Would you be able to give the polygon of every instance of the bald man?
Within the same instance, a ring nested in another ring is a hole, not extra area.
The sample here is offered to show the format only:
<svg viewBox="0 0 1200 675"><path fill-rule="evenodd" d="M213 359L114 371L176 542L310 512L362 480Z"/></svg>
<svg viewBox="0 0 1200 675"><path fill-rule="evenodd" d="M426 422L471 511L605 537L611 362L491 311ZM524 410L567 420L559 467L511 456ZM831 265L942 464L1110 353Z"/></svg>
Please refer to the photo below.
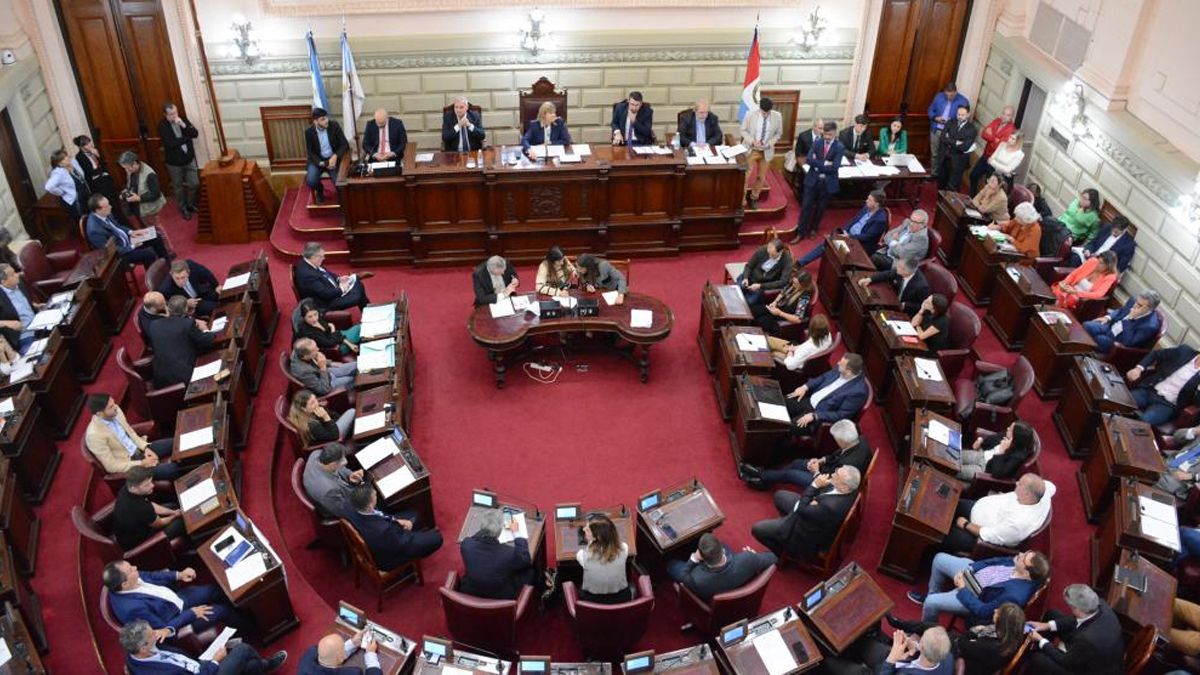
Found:
<svg viewBox="0 0 1200 675"><path fill-rule="evenodd" d="M363 640L365 632L361 630L347 641L338 634L334 633L324 636L317 645L307 649L301 658L297 675L382 675L382 671L376 651L377 645L374 639ZM364 651L364 667L348 666L342 665L360 646Z"/></svg>
<svg viewBox="0 0 1200 675"><path fill-rule="evenodd" d="M167 305L165 296L161 292L151 291L144 294L142 306L138 313L137 320L139 329L143 339L148 346L147 330L149 326L155 321L167 316Z"/></svg>
<svg viewBox="0 0 1200 675"><path fill-rule="evenodd" d="M401 120L390 117L385 109L375 110L372 120L367 122L362 143L364 153L369 157L370 161L386 161L403 158L407 142L407 137L404 125Z"/></svg>
<svg viewBox="0 0 1200 675"><path fill-rule="evenodd" d="M680 147L686 149L696 145L716 146L721 144L723 138L717 115L711 112L707 100L700 99L695 104L692 110L686 111L678 118L677 132L680 138Z"/></svg>
<svg viewBox="0 0 1200 675"><path fill-rule="evenodd" d="M481 119L480 113L470 110L470 103L466 96L460 96L455 99L451 110L444 112L442 130L443 150L449 152L466 152L480 150L486 143L486 131Z"/></svg>

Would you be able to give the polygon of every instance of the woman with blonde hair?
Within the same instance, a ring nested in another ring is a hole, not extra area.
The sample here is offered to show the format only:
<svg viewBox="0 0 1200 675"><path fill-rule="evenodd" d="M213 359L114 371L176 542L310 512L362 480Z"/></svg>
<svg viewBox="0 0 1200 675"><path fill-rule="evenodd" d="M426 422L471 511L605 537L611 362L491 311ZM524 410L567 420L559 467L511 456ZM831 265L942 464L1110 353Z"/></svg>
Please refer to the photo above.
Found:
<svg viewBox="0 0 1200 675"><path fill-rule="evenodd" d="M832 338L828 318L823 314L816 314L810 320L807 331L807 340L798 344L793 344L774 336L767 336L768 345L776 362L782 363L789 370L799 370L809 358L829 348L832 342Z"/></svg>
<svg viewBox="0 0 1200 675"><path fill-rule="evenodd" d="M321 403L320 399L308 389L300 389L293 397L287 420L296 430L305 446L336 441L347 436L353 425L355 412L353 408L347 410L334 419Z"/></svg>
<svg viewBox="0 0 1200 675"><path fill-rule="evenodd" d="M569 145L573 142L563 119L557 116L556 107L554 103L547 101L540 105L536 119L530 123L528 129L522 137L522 145L525 152L529 155L531 146L550 145Z"/></svg>
<svg viewBox="0 0 1200 675"><path fill-rule="evenodd" d="M592 515L582 528L587 545L577 551L576 558L582 568L582 577L580 598L586 601L602 604L618 604L630 601L632 597L626 573L626 563L628 556L628 545L621 541L614 523L605 515Z"/></svg>
<svg viewBox="0 0 1200 675"><path fill-rule="evenodd" d="M1054 284L1051 288L1057 299L1057 305L1062 308L1075 309L1081 300L1105 298L1118 279L1117 256L1111 251L1106 251L1097 256L1090 258L1072 272L1064 279Z"/></svg>

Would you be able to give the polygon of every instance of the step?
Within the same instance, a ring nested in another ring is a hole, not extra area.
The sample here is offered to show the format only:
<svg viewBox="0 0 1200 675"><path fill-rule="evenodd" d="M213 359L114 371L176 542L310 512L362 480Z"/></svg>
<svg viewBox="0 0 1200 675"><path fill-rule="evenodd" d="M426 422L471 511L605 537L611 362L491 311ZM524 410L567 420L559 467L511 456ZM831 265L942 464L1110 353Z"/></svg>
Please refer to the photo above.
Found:
<svg viewBox="0 0 1200 675"><path fill-rule="evenodd" d="M297 210L297 203L300 199L299 190L291 189L286 192L271 233L270 239L272 246L279 255L293 261L300 258L303 245L309 240L319 240L326 249L326 256L335 261L347 261L349 256L348 245L340 236L331 237L327 234L319 237L294 230L292 224L292 213Z"/></svg>

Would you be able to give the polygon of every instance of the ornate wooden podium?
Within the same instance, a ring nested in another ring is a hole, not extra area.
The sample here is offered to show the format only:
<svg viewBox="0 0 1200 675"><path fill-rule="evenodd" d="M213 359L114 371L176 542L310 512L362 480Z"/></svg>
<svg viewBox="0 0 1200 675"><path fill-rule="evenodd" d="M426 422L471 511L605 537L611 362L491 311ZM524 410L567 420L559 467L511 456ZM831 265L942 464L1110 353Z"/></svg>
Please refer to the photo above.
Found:
<svg viewBox="0 0 1200 675"><path fill-rule="evenodd" d="M263 240L268 238L278 210L278 202L256 161L243 159L236 150L230 149L226 154L205 164L201 173L201 181L197 202L199 210L197 238L200 243L227 244L246 243L252 240Z"/></svg>

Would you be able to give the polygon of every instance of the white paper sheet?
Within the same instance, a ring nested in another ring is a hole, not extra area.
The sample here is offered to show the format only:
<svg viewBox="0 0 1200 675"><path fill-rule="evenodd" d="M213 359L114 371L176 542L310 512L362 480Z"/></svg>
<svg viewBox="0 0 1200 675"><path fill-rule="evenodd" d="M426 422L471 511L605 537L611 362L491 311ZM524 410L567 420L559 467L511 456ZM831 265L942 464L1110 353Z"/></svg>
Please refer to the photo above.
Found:
<svg viewBox="0 0 1200 675"><path fill-rule="evenodd" d="M498 538L501 543L508 543L517 538L523 538L528 539L527 523L524 513L519 512L512 515L512 517L518 524L518 529L516 533L506 527L501 532Z"/></svg>
<svg viewBox="0 0 1200 675"><path fill-rule="evenodd" d="M908 163L908 168L910 172L917 173L925 173L925 169L920 161L916 157L912 157Z"/></svg>
<svg viewBox="0 0 1200 675"><path fill-rule="evenodd" d="M228 323L228 316L222 316L213 320L209 327L209 332L212 333L223 331Z"/></svg>
<svg viewBox="0 0 1200 675"><path fill-rule="evenodd" d="M965 215L977 219L983 219L983 214L977 210L969 207L964 210Z"/></svg>
<svg viewBox="0 0 1200 675"><path fill-rule="evenodd" d="M591 144L581 143L571 145L572 152L580 156L589 156L593 153L589 145Z"/></svg>
<svg viewBox="0 0 1200 675"><path fill-rule="evenodd" d="M32 362L36 356L40 356L48 344L49 338L47 337L38 339L32 342L26 350L23 356L26 361Z"/></svg>
<svg viewBox="0 0 1200 675"><path fill-rule="evenodd" d="M896 320L888 320L887 324L896 335L900 337L911 336L917 336L917 331L913 325L909 322Z"/></svg>
<svg viewBox="0 0 1200 675"><path fill-rule="evenodd" d="M564 309L573 309L578 306L578 302L577 298L569 296L558 296L553 299L559 303Z"/></svg>
<svg viewBox="0 0 1200 675"><path fill-rule="evenodd" d="M685 159L688 165L701 165L705 164L705 157L701 156L689 156Z"/></svg>
<svg viewBox="0 0 1200 675"><path fill-rule="evenodd" d="M1171 524L1178 525L1177 513L1174 507L1152 499L1142 496L1138 496L1139 510L1142 516L1156 519Z"/></svg>
<svg viewBox="0 0 1200 675"><path fill-rule="evenodd" d="M232 567L226 570L227 579L231 590L236 590L260 577L266 573L266 566L262 556L256 552L252 552L245 557Z"/></svg>
<svg viewBox="0 0 1200 675"><path fill-rule="evenodd" d="M735 145L723 148L720 151L721 155L731 159L748 152L746 147L739 143Z"/></svg>
<svg viewBox="0 0 1200 675"><path fill-rule="evenodd" d="M215 482L211 477L203 481L179 494L179 501L181 509L185 511L192 509L217 495Z"/></svg>
<svg viewBox="0 0 1200 675"><path fill-rule="evenodd" d="M795 669L797 665L792 652L785 642L779 630L774 630L753 638L752 642L767 670L769 675L783 675Z"/></svg>
<svg viewBox="0 0 1200 675"><path fill-rule="evenodd" d="M723 165L729 163L724 157L718 156L709 156L704 158L704 164Z"/></svg>
<svg viewBox="0 0 1200 675"><path fill-rule="evenodd" d="M948 447L950 443L950 436L951 428L938 420L935 419L930 421L927 431L928 438Z"/></svg>
<svg viewBox="0 0 1200 675"><path fill-rule="evenodd" d="M362 314L362 322L387 321L394 323L395 317L395 310L396 308L394 304L390 304L370 305L363 309Z"/></svg>
<svg viewBox="0 0 1200 675"><path fill-rule="evenodd" d="M490 304L489 307L490 314L492 318L502 318L514 315L513 304L509 298L505 298Z"/></svg>
<svg viewBox="0 0 1200 675"><path fill-rule="evenodd" d="M1179 534L1179 530L1177 525L1172 525L1156 518L1144 517L1140 520L1142 534L1156 540L1164 545L1169 547L1176 551L1182 550Z"/></svg>
<svg viewBox="0 0 1200 675"><path fill-rule="evenodd" d="M524 311L532 305L536 305L531 296L521 295L516 295L514 296L510 296L511 303L515 311Z"/></svg>
<svg viewBox="0 0 1200 675"><path fill-rule="evenodd" d="M736 344L739 350L744 351L757 352L766 351L768 348L766 337L761 335L742 333L738 333L735 337Z"/></svg>
<svg viewBox="0 0 1200 675"><path fill-rule="evenodd" d="M382 428L386 422L386 411L381 411L355 418L353 431L354 435L372 431Z"/></svg>
<svg viewBox="0 0 1200 675"><path fill-rule="evenodd" d="M937 361L932 359L920 358L914 358L914 364L919 378L924 380L941 381L944 379Z"/></svg>
<svg viewBox="0 0 1200 675"><path fill-rule="evenodd" d="M251 276L251 272L247 272L242 274L230 277L226 279L222 286L222 290L230 290L242 287L248 283Z"/></svg>
<svg viewBox="0 0 1200 675"><path fill-rule="evenodd" d="M451 665L442 665L441 670L441 675L473 675L473 671L459 668Z"/></svg>
<svg viewBox="0 0 1200 675"><path fill-rule="evenodd" d="M601 294L602 297L609 306L616 304L617 297L619 294L619 292L614 290L615 291L608 291Z"/></svg>
<svg viewBox="0 0 1200 675"><path fill-rule="evenodd" d="M210 425L205 427L181 434L180 439L180 451L187 451L199 447L213 443L214 439L214 430Z"/></svg>
<svg viewBox="0 0 1200 675"><path fill-rule="evenodd" d="M759 401L758 406L760 415L765 419L775 420L787 423L791 422L786 406L777 404Z"/></svg>
<svg viewBox="0 0 1200 675"><path fill-rule="evenodd" d="M0 638L0 666L7 664L11 659L12 654L6 638Z"/></svg>
<svg viewBox="0 0 1200 675"><path fill-rule="evenodd" d="M408 466L404 466L377 481L377 487L384 499L386 499L397 493L415 481L415 478Z"/></svg>
<svg viewBox="0 0 1200 675"><path fill-rule="evenodd" d="M32 320L27 328L29 331L34 331L53 328L61 323L65 315L63 311L59 309L48 309L37 313Z"/></svg>
<svg viewBox="0 0 1200 675"><path fill-rule="evenodd" d="M365 321L361 322L360 335L361 338L368 339L385 336L392 332L395 325L394 320L382 319L383 320Z"/></svg>
<svg viewBox="0 0 1200 675"><path fill-rule="evenodd" d="M34 370L34 364L29 362L19 361L12 368L9 374L9 382L14 383L19 382L31 376Z"/></svg>
<svg viewBox="0 0 1200 675"><path fill-rule="evenodd" d="M157 239L157 230L153 227L149 227L130 231L129 235L131 243L135 247L152 240Z"/></svg>
<svg viewBox="0 0 1200 675"><path fill-rule="evenodd" d="M0 415L12 413L15 409L12 397L9 397L0 402Z"/></svg>
<svg viewBox="0 0 1200 675"><path fill-rule="evenodd" d="M395 338L384 339L361 343L358 364L360 372L394 367Z"/></svg>
<svg viewBox="0 0 1200 675"><path fill-rule="evenodd" d="M630 323L631 327L636 328L651 328L653 321L653 314L652 310L636 309L632 309Z"/></svg>
<svg viewBox="0 0 1200 675"><path fill-rule="evenodd" d="M195 382L215 376L220 371L222 364L221 359L217 359L204 364L194 367L190 380L191 382Z"/></svg>
<svg viewBox="0 0 1200 675"><path fill-rule="evenodd" d="M69 305L73 299L75 294L75 290L69 290L53 294L48 302L48 306L55 307L65 305Z"/></svg>
<svg viewBox="0 0 1200 675"><path fill-rule="evenodd" d="M369 469L388 457L399 453L399 449L393 440L389 435L376 440L369 444L361 450L357 452L355 456L360 466L365 469Z"/></svg>
<svg viewBox="0 0 1200 675"><path fill-rule="evenodd" d="M565 164L582 163L582 158L580 155L571 153L565 153L558 158L559 163Z"/></svg>
<svg viewBox="0 0 1200 675"><path fill-rule="evenodd" d="M200 655L199 660L204 661L206 660L211 661L218 650L224 647L228 641L238 631L234 628L230 627L226 627L202 654Z"/></svg>
<svg viewBox="0 0 1200 675"><path fill-rule="evenodd" d="M415 162L421 163L426 162L433 162L436 153L430 152L424 152L422 153L416 153L415 158Z"/></svg>
<svg viewBox="0 0 1200 675"><path fill-rule="evenodd" d="M561 156L566 151L563 145L535 145L530 147L530 154L535 158L542 158L546 156L552 157Z"/></svg>
<svg viewBox="0 0 1200 675"><path fill-rule="evenodd" d="M1070 318L1068 315L1061 312L1053 311L1039 311L1038 315L1046 324L1051 325L1058 323L1065 325L1069 325L1072 323Z"/></svg>

